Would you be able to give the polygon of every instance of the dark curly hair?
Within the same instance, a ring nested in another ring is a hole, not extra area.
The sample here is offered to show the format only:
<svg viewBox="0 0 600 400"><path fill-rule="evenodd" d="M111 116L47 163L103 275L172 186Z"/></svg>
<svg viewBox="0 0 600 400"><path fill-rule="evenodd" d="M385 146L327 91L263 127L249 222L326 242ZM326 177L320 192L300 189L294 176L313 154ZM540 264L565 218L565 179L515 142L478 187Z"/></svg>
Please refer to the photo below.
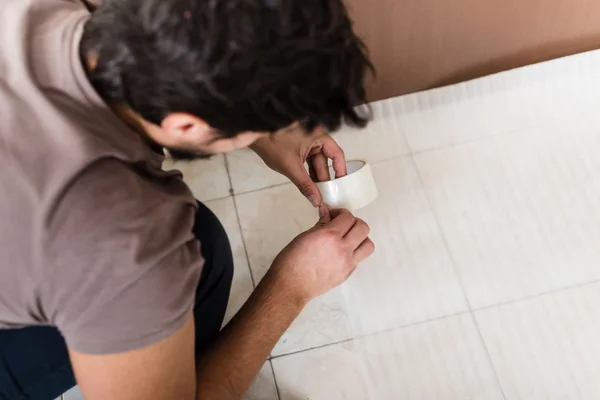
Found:
<svg viewBox="0 0 600 400"><path fill-rule="evenodd" d="M361 107L365 102L364 80L366 73L373 70L364 45L353 32L351 22L341 0L105 0L85 24L80 50L83 59L92 54L97 57L97 66L88 74L92 84L107 102L127 105L146 120L158 125L171 112L187 112L202 119L224 136L231 137L243 131L272 132L299 121L308 132L320 124L331 130L338 129L342 121L355 126L365 126L368 120L368 108Z"/></svg>

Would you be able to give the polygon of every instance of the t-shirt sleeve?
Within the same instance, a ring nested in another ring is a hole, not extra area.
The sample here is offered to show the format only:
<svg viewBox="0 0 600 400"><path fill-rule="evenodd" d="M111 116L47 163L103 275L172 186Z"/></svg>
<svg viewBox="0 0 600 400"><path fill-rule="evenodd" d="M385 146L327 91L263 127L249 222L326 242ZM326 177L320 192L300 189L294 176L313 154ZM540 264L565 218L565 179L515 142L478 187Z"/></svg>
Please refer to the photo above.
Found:
<svg viewBox="0 0 600 400"><path fill-rule="evenodd" d="M153 344L169 336L180 328L191 314L194 302L196 286L200 277L203 262L199 244L192 233L196 206L193 197L179 177L165 178L159 181L145 177L126 164L111 159L98 162L91 166L74 181L60 198L48 219L43 240L44 245L42 265L45 271L45 281L41 291L42 305L48 320L61 331L69 347L81 352L95 354L122 352Z"/></svg>

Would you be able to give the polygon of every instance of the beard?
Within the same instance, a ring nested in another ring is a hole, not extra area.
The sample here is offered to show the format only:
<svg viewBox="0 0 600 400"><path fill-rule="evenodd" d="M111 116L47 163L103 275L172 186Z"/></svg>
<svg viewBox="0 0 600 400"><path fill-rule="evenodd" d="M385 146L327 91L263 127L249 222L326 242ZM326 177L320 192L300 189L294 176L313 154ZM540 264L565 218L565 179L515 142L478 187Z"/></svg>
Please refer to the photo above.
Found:
<svg viewBox="0 0 600 400"><path fill-rule="evenodd" d="M189 150L187 149L165 148L165 149L173 160L178 161L192 161L201 159L205 160L209 159L214 156L214 154Z"/></svg>

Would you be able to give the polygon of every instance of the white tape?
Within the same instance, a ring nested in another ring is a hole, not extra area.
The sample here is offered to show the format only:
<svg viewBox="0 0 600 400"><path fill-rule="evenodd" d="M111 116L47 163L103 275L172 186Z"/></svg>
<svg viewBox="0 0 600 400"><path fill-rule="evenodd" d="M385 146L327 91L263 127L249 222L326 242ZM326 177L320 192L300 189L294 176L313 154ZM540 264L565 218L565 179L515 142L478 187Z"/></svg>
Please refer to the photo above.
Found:
<svg viewBox="0 0 600 400"><path fill-rule="evenodd" d="M321 193L324 202L333 208L345 208L354 211L366 206L378 198L378 191L372 173L370 165L364 160L347 160L347 175L338 179L334 179L335 173L330 166L330 174L332 180L325 182L318 182L317 185Z"/></svg>

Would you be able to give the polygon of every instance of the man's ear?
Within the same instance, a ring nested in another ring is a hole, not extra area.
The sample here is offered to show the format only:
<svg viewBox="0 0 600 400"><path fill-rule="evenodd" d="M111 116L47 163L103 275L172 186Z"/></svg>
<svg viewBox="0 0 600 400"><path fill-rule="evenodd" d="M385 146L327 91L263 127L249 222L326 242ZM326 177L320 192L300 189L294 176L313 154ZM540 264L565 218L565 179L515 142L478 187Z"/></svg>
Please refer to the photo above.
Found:
<svg viewBox="0 0 600 400"><path fill-rule="evenodd" d="M212 138L210 126L203 120L193 115L185 113L171 113L163 119L161 126L164 136L163 141L167 146L176 147L195 145L208 142Z"/></svg>

